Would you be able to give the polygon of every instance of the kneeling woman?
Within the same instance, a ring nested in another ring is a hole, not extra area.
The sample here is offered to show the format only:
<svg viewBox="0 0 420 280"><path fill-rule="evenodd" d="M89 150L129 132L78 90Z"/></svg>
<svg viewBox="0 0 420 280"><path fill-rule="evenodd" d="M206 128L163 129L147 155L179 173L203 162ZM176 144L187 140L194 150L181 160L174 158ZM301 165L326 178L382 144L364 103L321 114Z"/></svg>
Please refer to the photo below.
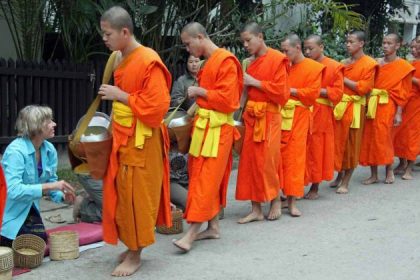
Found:
<svg viewBox="0 0 420 280"><path fill-rule="evenodd" d="M49 195L54 202L58 203L64 200L71 202L74 200L74 190L72 186L64 181L59 181L56 174L57 166L57 153L54 147L47 139L54 137L54 130L56 125L52 119L52 110L45 106L30 105L20 110L16 123L17 132L19 137L8 145L3 156L2 163L7 185L7 197L1 230L0 245L10 247L14 239L21 234L34 234L47 241L47 237L40 213L39 200L44 195Z"/></svg>

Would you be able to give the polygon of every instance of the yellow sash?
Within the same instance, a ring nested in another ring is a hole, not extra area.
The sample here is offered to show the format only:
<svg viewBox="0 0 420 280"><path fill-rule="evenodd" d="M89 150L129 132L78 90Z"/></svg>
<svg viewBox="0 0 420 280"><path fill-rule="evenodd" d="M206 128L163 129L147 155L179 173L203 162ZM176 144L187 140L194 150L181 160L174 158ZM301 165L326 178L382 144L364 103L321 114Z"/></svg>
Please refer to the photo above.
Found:
<svg viewBox="0 0 420 280"><path fill-rule="evenodd" d="M279 113L280 109L279 105L268 102L259 102L248 100L246 108L247 112L255 118L255 122L253 130L253 142L263 142L266 138L266 112Z"/></svg>
<svg viewBox="0 0 420 280"><path fill-rule="evenodd" d="M221 126L225 124L234 125L233 113L228 114L202 108L198 107L196 113L198 116L197 120L196 120L191 142L189 153L197 158L200 154L205 157L217 157L220 138ZM205 139L204 140L204 136L206 131L207 123L209 126Z"/></svg>
<svg viewBox="0 0 420 280"><path fill-rule="evenodd" d="M285 105L281 110L282 120L282 125L281 129L284 130L291 130L292 128L293 121L295 109L296 106L299 106L307 108L309 108L303 104L303 103L297 100L291 99L289 99Z"/></svg>
<svg viewBox="0 0 420 280"><path fill-rule="evenodd" d="M389 96L387 91L382 89L378 89L374 88L371 93L370 95L366 117L369 119L375 119L378 103L381 104L387 104L389 101ZM378 99L379 96L379 101Z"/></svg>
<svg viewBox="0 0 420 280"><path fill-rule="evenodd" d="M347 103L352 102L353 104L353 116L352 123L350 127L353 128L360 128L360 119L361 107L362 105L366 105L366 100L365 96L352 95L352 96L345 94L343 94L342 100L335 106L334 111L334 115L336 120L341 120L349 104Z"/></svg>
<svg viewBox="0 0 420 280"><path fill-rule="evenodd" d="M325 105L332 107L334 107L333 103L327 98L319 97L321 98L317 98L316 101L317 103Z"/></svg>
<svg viewBox="0 0 420 280"><path fill-rule="evenodd" d="M126 127L131 127L133 123L134 116L130 107L118 101L113 101L112 106L113 116L113 120L120 125ZM135 147L141 149L144 147L145 139L152 137L152 129L143 123L138 119L137 120L135 130Z"/></svg>

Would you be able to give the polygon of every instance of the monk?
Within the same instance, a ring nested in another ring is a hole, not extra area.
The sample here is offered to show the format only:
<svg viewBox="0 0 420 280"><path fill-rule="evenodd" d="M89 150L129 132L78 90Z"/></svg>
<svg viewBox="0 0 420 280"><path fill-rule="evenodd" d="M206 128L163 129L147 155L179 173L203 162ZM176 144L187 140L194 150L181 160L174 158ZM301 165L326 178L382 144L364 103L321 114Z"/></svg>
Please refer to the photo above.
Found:
<svg viewBox="0 0 420 280"><path fill-rule="evenodd" d="M399 166L394 170L395 174L402 174L401 178L405 180L409 180L413 179L412 169L418 154L420 154L420 87L419 83L420 77L420 36L418 44L415 38L411 43L410 47L412 56L415 58L411 63L416 68L412 82L412 87L411 96L403 109L402 116L402 124L396 128L394 139L394 150L395 156L398 156L400 160Z"/></svg>
<svg viewBox="0 0 420 280"><path fill-rule="evenodd" d="M293 34L288 36L281 44L281 49L288 57L291 62L291 66L289 76L291 96L281 111L282 117L281 151L282 161L282 168L284 179L283 192L287 197L289 212L292 217L298 217L302 215L296 204L296 197L303 197L304 193L304 182L306 162L306 146L308 133L310 133L311 113L311 106L316 105L316 100L320 94L323 70L325 66L309 58L305 58L302 52L301 41L298 36Z"/></svg>
<svg viewBox="0 0 420 280"><path fill-rule="evenodd" d="M334 121L333 108L342 98L344 86L344 82L343 65L336 61L324 55L324 46L322 39L319 35L310 35L304 42L304 50L306 56L326 66L323 77L320 94L320 98L316 98L316 103L313 108L313 123L312 132L308 137L307 158L305 180L305 185L312 183L311 188L304 198L313 200L319 197L318 192L319 184L323 181L328 181L334 178Z"/></svg>
<svg viewBox="0 0 420 280"><path fill-rule="evenodd" d="M343 98L334 109L334 115L336 120L334 133L335 141L335 169L338 173L335 181L331 183L330 187L338 187L335 193L342 194L346 194L349 190L349 183L354 170L359 165L359 156L363 129L365 117L365 108L366 100L365 96L373 89L375 75L378 65L374 59L364 54L363 48L365 43L365 32L356 30L349 33L347 37L346 44L347 52L352 56L341 62L344 64L344 91Z"/></svg>
<svg viewBox="0 0 420 280"><path fill-rule="evenodd" d="M244 142L239 162L236 191L236 200L251 200L252 210L248 215L237 222L242 224L254 221L262 221L264 217L261 207L262 202L271 202L271 207L267 216L267 220L278 220L281 214L281 203L279 196L281 182L279 173L281 161L280 151L281 137L281 119L280 110L290 96L290 89L288 83L288 70L289 62L287 57L280 52L266 46L261 27L256 23L248 23L241 31L241 38L243 45L251 56L250 63L244 76L244 84L247 88L248 99L243 117L245 128Z"/></svg>
<svg viewBox="0 0 420 280"><path fill-rule="evenodd" d="M126 245L127 251L120 255L120 264L112 271L112 276L127 276L133 274L141 265L141 250L155 242L154 229L157 224L171 226L171 217L169 193L169 166L168 162L169 140L166 129L162 122L170 101L169 88L171 84L171 75L156 52L140 44L133 36L133 22L127 11L120 7L112 7L102 15L100 23L104 43L110 50L118 52L120 60L114 72L115 86L102 84L98 92L104 100L112 100L113 116L112 122L113 132L113 145L107 173L104 179L103 220L104 241L111 244L117 244L118 238Z"/></svg>
<svg viewBox="0 0 420 280"><path fill-rule="evenodd" d="M172 241L182 252L187 252L191 249L193 241L204 239L220 239L218 216L221 206L225 207L228 181L232 165L232 147L234 139L240 133L234 128L233 117L234 111L239 108L239 101L243 86L243 76L240 63L233 54L217 46L212 42L203 26L195 21L186 25L181 31L181 40L190 54L196 57L203 57L207 60L198 73L198 86L190 86L187 90L189 98L195 98L198 107L196 111L189 154L189 173L190 179L184 218L191 224L186 234L181 239ZM200 228L203 222L209 223L207 229L199 233Z"/></svg>
<svg viewBox="0 0 420 280"><path fill-rule="evenodd" d="M2 220L4 212L6 202L7 190L6 182L1 164L0 165L0 232L1 230L2 224Z"/></svg>
<svg viewBox="0 0 420 280"><path fill-rule="evenodd" d="M366 118L365 128L363 134L360 161L361 165L370 166L371 172L371 176L361 183L367 185L375 183L379 181L378 174L378 165L386 165L386 175L385 184L391 184L395 181L392 165L394 161L394 155L392 131L394 125L399 126L401 122L402 107L407 103L411 90L414 67L405 60L398 57L397 52L401 45L402 40L399 35L393 33L386 35L383 39L382 46L384 57L377 59L380 66L375 79L374 88L371 93L368 102L368 108Z"/></svg>

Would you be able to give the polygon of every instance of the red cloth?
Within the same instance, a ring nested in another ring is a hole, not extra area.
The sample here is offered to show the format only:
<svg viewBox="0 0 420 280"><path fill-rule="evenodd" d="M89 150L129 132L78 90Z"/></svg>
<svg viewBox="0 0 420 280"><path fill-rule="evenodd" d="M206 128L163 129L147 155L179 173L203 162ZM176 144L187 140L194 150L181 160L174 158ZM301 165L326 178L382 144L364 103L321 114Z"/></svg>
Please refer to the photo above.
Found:
<svg viewBox="0 0 420 280"><path fill-rule="evenodd" d="M245 127L245 132L243 146L239 162L237 183L236 190L236 199L241 200L249 200L259 202L270 201L277 197L280 189L281 181L281 175L279 171L281 168L281 157L280 153L281 137L281 115L279 110L256 112L255 108L253 111L246 110L243 116ZM248 101L264 102L274 108L279 108L285 104L290 95L290 89L288 79L289 60L285 55L280 52L273 49L269 48L266 54L255 59L248 67L247 73L261 82L262 90L255 87L248 87ZM260 114L265 115L265 139L260 142L254 141L253 137L256 122L261 118Z"/></svg>
<svg viewBox="0 0 420 280"><path fill-rule="evenodd" d="M226 206L226 195L229 177L232 166L232 147L235 136L238 133L233 126L226 124L221 126L219 146L217 157L205 157L201 156L195 157L190 155L188 160L189 184L186 208L184 216L189 223L194 222L205 222L210 220L218 214L221 205ZM203 68L198 74L199 86L207 90L207 98L197 97L197 103L201 108L213 110L224 113L231 113L239 108L239 100L243 85L243 77L241 65L235 56L231 53L224 49L220 48L211 54Z"/></svg>
<svg viewBox="0 0 420 280"><path fill-rule="evenodd" d="M333 113L333 107L323 104L316 103L313 108L313 122L312 133L308 135L307 158L305 180L305 185L312 183L319 183L323 181L328 181L332 179L334 174L334 125L335 121ZM326 66L322 80L322 88L327 90L328 99L332 104L336 105L342 98L344 86L344 72L343 65L336 61L325 56L321 63Z"/></svg>
<svg viewBox="0 0 420 280"><path fill-rule="evenodd" d="M387 165L392 164L394 160L393 137L393 124L397 106L402 106L407 102L412 86L412 76L415 69L413 66L403 59L397 59L395 61L381 65L376 76L375 81L374 88L387 90L389 96L389 100L387 104L378 104L375 119L366 119L363 134L360 155L360 164L366 166Z"/></svg>
<svg viewBox="0 0 420 280"><path fill-rule="evenodd" d="M128 104L136 119L138 119L146 125L152 128L160 128L162 133L163 151L164 155L163 162L164 173L162 182L161 199L159 205L155 205L158 211L156 225L165 225L170 227L172 224L170 205L169 178L169 163L168 158L169 140L167 131L162 122L163 119L169 107L170 98L169 91L171 83L171 77L169 72L156 52L149 48L140 46L125 57L115 70L114 75L115 84L124 91L129 93ZM104 240L111 244L117 244L119 235L116 223L117 198L116 179L120 165L118 153L120 147L126 146L134 134L136 121L133 121L132 127L125 127L113 122L113 147L109 162L107 174L104 179L103 220ZM135 198L146 203L147 197L137 197ZM156 219L149 214L148 218ZM147 217L148 213L140 213ZM149 228L148 232L154 232Z"/></svg>
<svg viewBox="0 0 420 280"><path fill-rule="evenodd" d="M289 78L291 88L297 88L297 97L290 97L294 100L298 100L307 107L296 106L291 130L282 130L281 141L281 151L284 181L283 192L286 196L302 197L304 193L304 186L306 159L307 137L310 130L311 116L311 112L309 107L315 105L316 100L319 96L321 87L322 77L325 66L306 57L304 60L291 66Z"/></svg>
<svg viewBox="0 0 420 280"><path fill-rule="evenodd" d="M412 161L416 160L417 156L420 152L420 87L413 84L412 89L411 96L403 110L402 117L402 122L400 126L396 127L395 131L394 144L394 148L395 156L407 159ZM411 63L416 69L414 76L415 78L420 79L420 60L415 61Z"/></svg>

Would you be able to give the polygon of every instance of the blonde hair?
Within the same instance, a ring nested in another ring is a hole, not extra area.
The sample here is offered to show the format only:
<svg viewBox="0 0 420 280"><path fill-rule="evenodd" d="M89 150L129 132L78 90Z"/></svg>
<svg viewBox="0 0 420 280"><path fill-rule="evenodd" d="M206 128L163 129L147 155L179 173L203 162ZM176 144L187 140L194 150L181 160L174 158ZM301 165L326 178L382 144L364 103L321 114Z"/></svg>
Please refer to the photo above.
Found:
<svg viewBox="0 0 420 280"><path fill-rule="evenodd" d="M17 118L15 127L17 131L17 135L23 137L31 138L42 133L42 131L46 121L52 120L53 115L52 114L52 109L47 106L33 105L29 105L21 109Z"/></svg>

